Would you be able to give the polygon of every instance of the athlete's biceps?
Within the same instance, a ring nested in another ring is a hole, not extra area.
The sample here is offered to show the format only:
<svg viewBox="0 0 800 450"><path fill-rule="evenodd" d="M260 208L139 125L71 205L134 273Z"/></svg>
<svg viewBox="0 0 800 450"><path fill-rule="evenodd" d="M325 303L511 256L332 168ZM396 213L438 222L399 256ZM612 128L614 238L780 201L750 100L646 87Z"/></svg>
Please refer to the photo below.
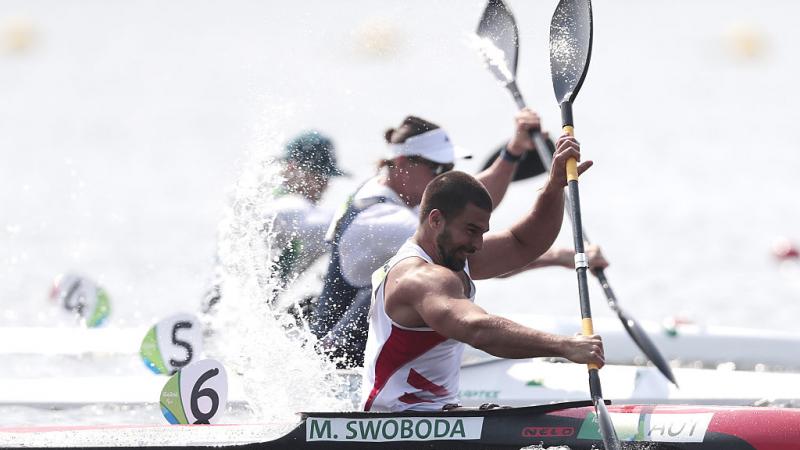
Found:
<svg viewBox="0 0 800 450"><path fill-rule="evenodd" d="M521 266L526 262L520 256L517 250L516 240L512 234L507 232L493 233L485 238L482 250L470 259L470 272L473 279L481 280L495 277L506 273Z"/></svg>
<svg viewBox="0 0 800 450"><path fill-rule="evenodd" d="M439 299L429 301L420 313L425 323L437 332L448 338L463 340L463 335L466 328L466 319L475 313L474 308L480 309L468 300Z"/></svg>

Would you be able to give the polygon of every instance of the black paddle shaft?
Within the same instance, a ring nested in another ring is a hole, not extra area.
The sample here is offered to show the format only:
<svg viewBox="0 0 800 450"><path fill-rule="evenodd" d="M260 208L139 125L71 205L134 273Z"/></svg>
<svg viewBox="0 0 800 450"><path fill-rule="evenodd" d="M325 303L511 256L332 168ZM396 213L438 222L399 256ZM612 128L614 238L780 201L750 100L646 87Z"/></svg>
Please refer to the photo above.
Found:
<svg viewBox="0 0 800 450"><path fill-rule="evenodd" d="M573 230L573 239L575 251L575 264L578 283L581 317L583 321L583 334L587 335L594 334L591 322L592 317L588 286L588 259L585 253L580 204L579 188L577 179L570 179L568 183L568 193L569 208Z"/></svg>
<svg viewBox="0 0 800 450"><path fill-rule="evenodd" d="M541 132L540 128L529 130L530 136L534 143L535 148L546 171L548 172L552 161L552 157L549 151L549 147L544 136ZM515 79L513 79L505 85L506 86L513 98L519 110L525 109L527 106L523 97L516 83Z"/></svg>
<svg viewBox="0 0 800 450"><path fill-rule="evenodd" d="M573 135L572 104L585 78L590 58L592 43L592 13L590 0L560 0L553 15L550 30L550 51L551 75L555 94L562 113L562 128L566 134ZM588 262L584 250L584 242L580 209L577 161L572 158L567 161L567 174L570 209L572 217L575 252L575 264L578 281L583 335L594 335L592 322L587 279ZM594 403L603 442L606 450L619 450L621 446L610 417L604 405L597 366L589 363L589 381L591 397Z"/></svg>

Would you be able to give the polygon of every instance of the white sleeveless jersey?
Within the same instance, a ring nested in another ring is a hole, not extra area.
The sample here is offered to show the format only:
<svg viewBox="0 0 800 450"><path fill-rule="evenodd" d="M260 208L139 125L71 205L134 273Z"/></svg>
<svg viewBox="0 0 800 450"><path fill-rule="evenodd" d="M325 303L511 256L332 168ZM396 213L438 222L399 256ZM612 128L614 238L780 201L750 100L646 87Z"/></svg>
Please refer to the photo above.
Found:
<svg viewBox="0 0 800 450"><path fill-rule="evenodd" d="M373 274L373 289L372 302L369 318L369 332L365 355L365 364L362 386L363 410L369 411L441 410L444 405L458 403L459 375L464 343L446 338L428 327L410 328L402 326L392 321L385 311L384 289L387 273L399 262L412 256L433 264L431 257L420 247L409 239L399 250L397 254ZM475 301L475 287L470 279L470 300ZM464 270L469 275L468 264Z"/></svg>

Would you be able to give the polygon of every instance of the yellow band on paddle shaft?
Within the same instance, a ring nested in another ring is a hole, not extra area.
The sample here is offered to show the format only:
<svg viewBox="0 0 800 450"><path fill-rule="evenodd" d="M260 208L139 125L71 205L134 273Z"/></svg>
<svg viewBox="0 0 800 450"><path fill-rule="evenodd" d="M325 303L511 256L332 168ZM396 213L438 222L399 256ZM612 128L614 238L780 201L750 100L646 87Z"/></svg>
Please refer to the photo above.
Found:
<svg viewBox="0 0 800 450"><path fill-rule="evenodd" d="M567 181L578 181L577 163L574 158L570 158L567 162L566 171L567 169ZM563 126L562 131L566 134L570 136L574 136L574 128L571 126Z"/></svg>
<svg viewBox="0 0 800 450"><path fill-rule="evenodd" d="M586 336L592 335L594 334L593 327L592 319L590 318L585 318L583 319L582 320L582 334Z"/></svg>
<svg viewBox="0 0 800 450"><path fill-rule="evenodd" d="M582 334L586 336L594 334L593 327L592 318L583 318L582 321ZM589 369L599 369L598 365L592 364L587 364Z"/></svg>
<svg viewBox="0 0 800 450"><path fill-rule="evenodd" d="M571 181L577 181L578 179L577 163L574 158L570 158L567 162L566 168L567 174L567 178L568 182Z"/></svg>

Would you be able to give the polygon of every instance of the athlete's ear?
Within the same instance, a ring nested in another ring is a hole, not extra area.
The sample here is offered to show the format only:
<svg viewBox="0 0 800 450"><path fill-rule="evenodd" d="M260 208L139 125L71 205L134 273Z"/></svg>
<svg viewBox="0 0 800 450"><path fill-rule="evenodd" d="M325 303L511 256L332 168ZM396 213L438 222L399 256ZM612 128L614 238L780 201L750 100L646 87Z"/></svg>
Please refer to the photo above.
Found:
<svg viewBox="0 0 800 450"><path fill-rule="evenodd" d="M428 223L430 227L436 231L441 231L445 224L445 220L444 216L441 211L437 209L433 209L429 214L427 220L428 218Z"/></svg>

